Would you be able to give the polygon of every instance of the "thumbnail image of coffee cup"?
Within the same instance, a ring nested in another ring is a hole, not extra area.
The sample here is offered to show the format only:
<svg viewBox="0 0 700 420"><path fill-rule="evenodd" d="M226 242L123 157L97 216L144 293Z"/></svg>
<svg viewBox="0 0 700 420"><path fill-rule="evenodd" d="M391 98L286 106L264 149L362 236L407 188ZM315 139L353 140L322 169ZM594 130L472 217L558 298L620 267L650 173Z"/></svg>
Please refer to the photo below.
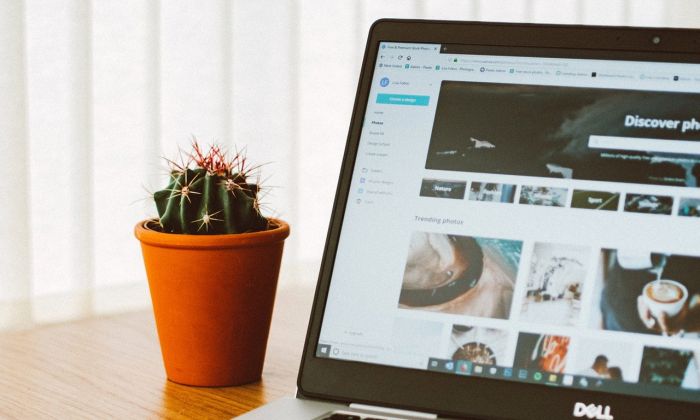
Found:
<svg viewBox="0 0 700 420"><path fill-rule="evenodd" d="M511 184L490 183L482 182L474 182L471 184L470 191L469 200L476 201L492 202L513 203L516 186Z"/></svg>
<svg viewBox="0 0 700 420"><path fill-rule="evenodd" d="M574 190L572 194L572 200L571 207L574 208L599 210L616 211L618 210L620 199L620 193L600 191L578 190Z"/></svg>
<svg viewBox="0 0 700 420"><path fill-rule="evenodd" d="M432 179L423 179L421 185L420 196L425 197L445 198L456 199L463 199L466 191L466 181L456 181Z"/></svg>
<svg viewBox="0 0 700 420"><path fill-rule="evenodd" d="M563 373L567 364L570 340L570 337L562 336L532 333L520 333L518 339L515 353L514 366L518 368L543 371L553 373Z"/></svg>
<svg viewBox="0 0 700 420"><path fill-rule="evenodd" d="M502 365L507 364L506 357L506 351L508 343L508 332L504 330L484 327L479 327L460 325L453 325L450 341L448 348L448 356L454 360L464 360L479 364L494 365Z"/></svg>
<svg viewBox="0 0 700 420"><path fill-rule="evenodd" d="M624 249L602 249L594 295L596 312L591 319L591 326L606 330L672 336L688 339L700 339L700 257Z"/></svg>
<svg viewBox="0 0 700 420"><path fill-rule="evenodd" d="M639 382L649 384L670 386L679 388L696 389L700 389L700 373L697 353L691 350L653 347L644 347L641 365L640 369Z"/></svg>
<svg viewBox="0 0 700 420"><path fill-rule="evenodd" d="M533 248L530 271L527 279L526 292L522 305L520 321L562 325L576 325L581 308L581 297L591 255L591 249L584 246L544 243L536 243Z"/></svg>
<svg viewBox="0 0 700 420"><path fill-rule="evenodd" d="M520 204L535 205L546 206L565 207L568 193L568 189L564 188L559 188L540 186L522 186L519 201Z"/></svg>
<svg viewBox="0 0 700 420"><path fill-rule="evenodd" d="M626 212L669 215L672 213L673 201L673 197L669 196L638 194L627 194L625 199L624 210Z"/></svg>
<svg viewBox="0 0 700 420"><path fill-rule="evenodd" d="M414 232L411 237L398 303L399 307L405 309L415 309L490 318L506 319L510 311L522 246L522 241L422 232Z"/></svg>
<svg viewBox="0 0 700 420"><path fill-rule="evenodd" d="M658 280L653 280L644 286L642 296L644 302L653 317L658 318L664 315L668 317L676 317L685 306L688 296L688 289L682 284L673 280L661 279Z"/></svg>
<svg viewBox="0 0 700 420"><path fill-rule="evenodd" d="M678 213L679 216L694 217L700 217L700 198L681 198L680 201Z"/></svg>

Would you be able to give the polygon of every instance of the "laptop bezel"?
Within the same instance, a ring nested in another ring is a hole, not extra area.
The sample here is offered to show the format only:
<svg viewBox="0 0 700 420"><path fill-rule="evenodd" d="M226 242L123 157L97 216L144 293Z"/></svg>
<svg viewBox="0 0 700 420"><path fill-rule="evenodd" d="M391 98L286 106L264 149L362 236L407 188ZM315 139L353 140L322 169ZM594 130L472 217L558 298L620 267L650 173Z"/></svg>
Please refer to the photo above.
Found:
<svg viewBox="0 0 700 420"><path fill-rule="evenodd" d="M364 56L344 155L297 383L299 396L347 403L351 402L386 406L438 414L444 416L472 416L492 418L554 418L571 417L575 402L611 406L617 418L652 418L665 416L673 409L674 418L693 418L698 406L690 403L559 387L553 387L477 377L466 377L441 373L319 357L315 355L354 166L378 49L380 41L440 44L455 44L478 47L492 47L515 52L533 48L541 52L549 50L555 56L562 50L571 58L591 58L700 63L700 30L531 24L516 24L382 19L374 23L370 30ZM650 41L657 36L664 40L658 44Z"/></svg>

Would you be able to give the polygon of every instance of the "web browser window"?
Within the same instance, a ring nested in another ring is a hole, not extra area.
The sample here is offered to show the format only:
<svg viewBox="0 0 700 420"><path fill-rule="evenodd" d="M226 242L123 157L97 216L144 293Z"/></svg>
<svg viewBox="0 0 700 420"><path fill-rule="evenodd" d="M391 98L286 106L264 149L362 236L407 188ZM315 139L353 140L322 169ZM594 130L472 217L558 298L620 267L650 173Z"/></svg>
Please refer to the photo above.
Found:
<svg viewBox="0 0 700 420"><path fill-rule="evenodd" d="M316 356L465 375L700 402L700 156L700 66L688 64L459 53L447 45L380 43Z"/></svg>

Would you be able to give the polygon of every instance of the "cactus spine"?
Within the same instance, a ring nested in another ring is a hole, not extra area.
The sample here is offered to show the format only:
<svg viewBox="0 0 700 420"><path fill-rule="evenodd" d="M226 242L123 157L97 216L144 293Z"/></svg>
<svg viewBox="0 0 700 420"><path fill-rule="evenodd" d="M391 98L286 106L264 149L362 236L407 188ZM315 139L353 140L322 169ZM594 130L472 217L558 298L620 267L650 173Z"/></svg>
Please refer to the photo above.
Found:
<svg viewBox="0 0 700 420"><path fill-rule="evenodd" d="M249 168L244 155L236 152L231 159L217 146L211 146L205 154L197 143L193 141L193 151L185 163L181 164L170 161L170 180L166 188L155 193L154 197L162 231L168 233L191 234L227 234L259 231L268 229L269 222L260 212L258 199L259 185L255 183L249 183L248 178L258 167ZM189 168L193 162L196 168Z"/></svg>

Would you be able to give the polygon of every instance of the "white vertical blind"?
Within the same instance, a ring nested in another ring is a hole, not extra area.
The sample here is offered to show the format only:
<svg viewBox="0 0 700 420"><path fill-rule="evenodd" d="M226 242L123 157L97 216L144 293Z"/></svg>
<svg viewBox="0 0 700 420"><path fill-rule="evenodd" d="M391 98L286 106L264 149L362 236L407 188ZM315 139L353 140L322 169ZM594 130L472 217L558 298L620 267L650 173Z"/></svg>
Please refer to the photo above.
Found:
<svg viewBox="0 0 700 420"><path fill-rule="evenodd" d="M581 3L580 7L582 15L580 21L585 24L610 25L624 25L628 23L625 14L627 0L588 0Z"/></svg>
<svg viewBox="0 0 700 420"><path fill-rule="evenodd" d="M91 88L89 42L91 21L86 2L64 0L55 2L32 0L26 2L26 27L28 136L30 183L29 196L31 204L30 214L31 228L30 237L13 237L18 241L30 241L32 245L32 260L24 262L31 265L34 294L47 294L79 289L92 279L92 205L90 163L91 146L89 141L91 116L87 105L91 99Z"/></svg>
<svg viewBox="0 0 700 420"><path fill-rule="evenodd" d="M248 156L258 163L264 163L263 171L264 184L268 187L263 202L273 210L273 215L287 220L291 224L292 234L285 248L285 261L295 261L299 248L290 244L299 240L300 235L297 214L297 193L300 141L298 129L299 107L298 69L299 64L298 35L301 30L298 24L298 6L293 2L279 2L270 0L235 2L232 11L232 106L230 118L233 122L233 142L238 145L247 145Z"/></svg>
<svg viewBox="0 0 700 420"><path fill-rule="evenodd" d="M158 157L162 152L158 143L159 111L159 99L154 97L159 85L154 73L157 68L153 55L158 55L150 42L158 42L151 29L152 10L142 0L128 0L116 2L94 2L92 8L92 71L93 111L92 172L94 248L94 285L98 288L118 285L142 276L141 268L134 264L140 257L138 247L126 245L133 242L133 233L125 227L132 221L145 214L144 205L151 211L152 205L146 202L147 192L142 186L156 185L163 180L158 174L161 169ZM119 275L114 274L118 266Z"/></svg>
<svg viewBox="0 0 700 420"><path fill-rule="evenodd" d="M224 74L230 70L225 68L224 48L229 43L223 39L229 32L224 27L230 20L226 18L224 1L181 0L161 2L160 34L162 47L160 68L161 90L161 110L162 136L166 146L175 143L186 144L191 136L195 135L205 141L214 141L228 142L225 124L229 92L224 91L228 77ZM172 154L169 146L162 152Z"/></svg>
<svg viewBox="0 0 700 420"><path fill-rule="evenodd" d="M432 0L423 3L424 12L426 16L432 19L455 20L477 20L479 15L479 0Z"/></svg>
<svg viewBox="0 0 700 420"><path fill-rule="evenodd" d="M136 94L135 103L135 120L130 123L136 131L142 128L134 138L142 138L143 167L146 183L152 191L162 179L162 174L159 169L162 162L160 157L162 152L161 127L161 73L160 0L145 1L139 0L133 0L138 4L132 5L127 4L125 13L131 12L136 16L133 29L137 38L131 42L136 43L135 62L141 64L140 68L125 72L135 77L135 91L142 93L140 97ZM144 209L151 209L151 203L147 200L143 200ZM134 62L124 56L124 61L128 63ZM114 23L119 26L120 19Z"/></svg>
<svg viewBox="0 0 700 420"><path fill-rule="evenodd" d="M299 64L298 101L298 150L299 168L297 181L298 203L298 230L302 236L298 257L304 259L318 259L318 252L323 246L334 194L353 104L353 97L357 85L361 55L364 49L364 41L357 39L363 2L323 2L307 0L301 3L304 13L300 15L298 43Z"/></svg>
<svg viewBox="0 0 700 420"><path fill-rule="evenodd" d="M0 139L0 156L5 157L0 165L0 197L5 197L0 212L0 299L4 298L7 303L0 306L0 328L4 319L6 324L25 325L30 316L28 301L31 291L31 250L29 241L30 233L29 174L27 168L28 155L27 132L27 109L24 5L19 1L0 8L0 63L12 63L0 66Z"/></svg>
<svg viewBox="0 0 700 420"><path fill-rule="evenodd" d="M92 3L80 0L71 0L67 5L68 46L67 69L67 104L69 108L70 117L67 139L68 164L65 171L69 181L65 201L68 205L68 215L66 225L70 233L68 246L71 252L68 261L71 276L69 280L70 288L82 292L74 294L69 301L72 305L63 305L60 309L71 316L84 316L90 314L92 287L95 281L95 265L94 228L95 214L93 185L94 179L93 152L95 144L93 133L93 57L92 52L93 28ZM60 253L51 250L52 257Z"/></svg>
<svg viewBox="0 0 700 420"><path fill-rule="evenodd" d="M665 21L661 24L671 26L697 28L700 24L700 2L696 1L682 0L666 0L668 1L658 0L666 10L664 17Z"/></svg>
<svg viewBox="0 0 700 420"><path fill-rule="evenodd" d="M667 19L667 7L661 0L635 0L634 7L632 7L630 3L627 8L628 17L627 22L628 24L638 26L661 26Z"/></svg>
<svg viewBox="0 0 700 420"><path fill-rule="evenodd" d="M578 0L558 0L556 6L553 5L551 0L532 0L530 4L530 15L532 20L537 22L558 23L580 23L582 13L581 6L582 2Z"/></svg>
<svg viewBox="0 0 700 420"><path fill-rule="evenodd" d="M479 20L496 21L520 21L532 19L533 17L531 13L531 1L515 0L505 0L495 1L481 0L479 3Z"/></svg>
<svg viewBox="0 0 700 420"><path fill-rule="evenodd" d="M5 200L0 208L0 328L148 306L148 295L138 242L132 237L133 224L156 213L147 193L163 187L165 179L161 156L172 156L195 135L205 142L246 145L251 160L269 163L263 170L270 188L266 203L293 226L285 251L285 271L298 266L311 266L299 280L313 282L320 259L346 137L367 31L374 20L384 17L633 25L698 26L700 3L689 0L374 0L339 1L303 0L292 2L241 0L133 0L111 1L83 0L19 0L0 3L0 151L5 160L0 167L0 193Z"/></svg>

